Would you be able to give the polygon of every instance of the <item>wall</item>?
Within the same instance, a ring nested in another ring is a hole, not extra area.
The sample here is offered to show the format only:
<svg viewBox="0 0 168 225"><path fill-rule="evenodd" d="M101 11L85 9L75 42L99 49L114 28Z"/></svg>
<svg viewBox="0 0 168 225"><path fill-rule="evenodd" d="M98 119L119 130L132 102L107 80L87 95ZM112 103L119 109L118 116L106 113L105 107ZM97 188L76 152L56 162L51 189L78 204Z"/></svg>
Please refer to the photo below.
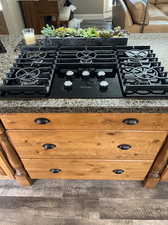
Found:
<svg viewBox="0 0 168 225"><path fill-rule="evenodd" d="M1 0L1 4L2 3L4 17L8 28L9 34L20 34L22 29L24 28L23 18L22 17L19 5L18 0Z"/></svg>
<svg viewBox="0 0 168 225"><path fill-rule="evenodd" d="M77 6L77 10L74 12L77 14L103 14L103 10L104 10L103 8L104 4L103 2L105 1L101 0L71 0L74 5Z"/></svg>

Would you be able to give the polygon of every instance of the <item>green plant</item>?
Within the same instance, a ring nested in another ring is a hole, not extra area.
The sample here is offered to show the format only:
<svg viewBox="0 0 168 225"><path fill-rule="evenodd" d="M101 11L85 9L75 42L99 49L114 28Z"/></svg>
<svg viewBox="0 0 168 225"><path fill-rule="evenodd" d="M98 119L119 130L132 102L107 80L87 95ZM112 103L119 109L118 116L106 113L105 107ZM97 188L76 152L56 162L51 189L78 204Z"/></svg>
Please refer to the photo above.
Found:
<svg viewBox="0 0 168 225"><path fill-rule="evenodd" d="M124 37L129 34L128 33L127 31L123 30L119 27L116 27L112 30L100 30L95 27L91 27L84 29L79 29L60 27L55 29L54 26L45 25L47 26L45 28L44 26L41 32L41 33L46 36L57 37L63 38L64 37L78 37L91 38L95 38L99 37L104 38L117 38Z"/></svg>
<svg viewBox="0 0 168 225"><path fill-rule="evenodd" d="M55 33L56 30L54 26L45 25L47 26L42 28L44 29L41 30L41 33L46 36L56 36L56 31Z"/></svg>

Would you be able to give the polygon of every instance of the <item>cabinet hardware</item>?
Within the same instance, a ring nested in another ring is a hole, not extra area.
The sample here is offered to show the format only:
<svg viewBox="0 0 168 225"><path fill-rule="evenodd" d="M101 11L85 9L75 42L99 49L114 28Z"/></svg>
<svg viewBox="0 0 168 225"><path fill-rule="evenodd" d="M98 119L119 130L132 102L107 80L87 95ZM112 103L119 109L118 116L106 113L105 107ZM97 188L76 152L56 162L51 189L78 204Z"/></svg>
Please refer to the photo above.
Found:
<svg viewBox="0 0 168 225"><path fill-rule="evenodd" d="M123 144L116 146L122 150L128 150L133 146L126 144Z"/></svg>
<svg viewBox="0 0 168 225"><path fill-rule="evenodd" d="M59 169L50 169L49 171L53 173L59 173L63 170Z"/></svg>
<svg viewBox="0 0 168 225"><path fill-rule="evenodd" d="M50 121L49 119L45 118L37 118L36 120L35 118L35 123L36 123L40 125L48 124Z"/></svg>
<svg viewBox="0 0 168 225"><path fill-rule="evenodd" d="M123 174L124 172L124 170L120 169L116 169L112 171L116 174Z"/></svg>
<svg viewBox="0 0 168 225"><path fill-rule="evenodd" d="M56 146L55 144L45 144L41 146L46 150L51 150L57 147Z"/></svg>
<svg viewBox="0 0 168 225"><path fill-rule="evenodd" d="M124 119L123 122L124 123L128 125L135 125L139 123L139 120L135 118L126 118L128 119Z"/></svg>

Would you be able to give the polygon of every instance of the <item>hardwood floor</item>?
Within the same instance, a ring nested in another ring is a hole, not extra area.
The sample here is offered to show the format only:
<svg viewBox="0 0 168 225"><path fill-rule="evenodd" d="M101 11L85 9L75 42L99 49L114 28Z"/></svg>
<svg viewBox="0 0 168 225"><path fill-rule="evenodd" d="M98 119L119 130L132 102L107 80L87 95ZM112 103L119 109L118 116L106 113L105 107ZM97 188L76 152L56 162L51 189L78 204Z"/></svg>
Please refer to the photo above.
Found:
<svg viewBox="0 0 168 225"><path fill-rule="evenodd" d="M112 27L112 23L111 21L99 20L84 20L81 24L81 28L96 27L99 29L103 29L110 30Z"/></svg>
<svg viewBox="0 0 168 225"><path fill-rule="evenodd" d="M114 225L168 225L168 183L161 183L154 189L143 189L141 182L127 181L95 181L67 180L36 180L33 186L24 188L20 187L13 181L0 181L0 225L48 225Z"/></svg>

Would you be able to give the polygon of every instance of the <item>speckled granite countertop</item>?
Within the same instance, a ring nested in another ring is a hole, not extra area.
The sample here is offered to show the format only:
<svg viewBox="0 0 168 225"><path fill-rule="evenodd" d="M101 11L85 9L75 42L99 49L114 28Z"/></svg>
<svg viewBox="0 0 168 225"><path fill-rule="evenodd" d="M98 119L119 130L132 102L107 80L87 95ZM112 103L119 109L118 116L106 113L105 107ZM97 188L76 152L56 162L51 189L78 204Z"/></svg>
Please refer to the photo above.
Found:
<svg viewBox="0 0 168 225"><path fill-rule="evenodd" d="M149 100L131 99L88 99L90 100L82 99L41 99L37 100L8 100L10 101L2 100L0 102L0 113L23 112L152 112L164 112L168 113L168 100L162 100L158 99L154 100L150 99ZM168 71L168 34L132 34L129 39L129 45L150 45L157 55L161 61L166 70ZM9 69L12 65L16 56L13 50L17 44L21 37L15 36L4 36L0 36L1 40L6 48L8 52L5 54L0 54L0 79L2 79L5 74Z"/></svg>

